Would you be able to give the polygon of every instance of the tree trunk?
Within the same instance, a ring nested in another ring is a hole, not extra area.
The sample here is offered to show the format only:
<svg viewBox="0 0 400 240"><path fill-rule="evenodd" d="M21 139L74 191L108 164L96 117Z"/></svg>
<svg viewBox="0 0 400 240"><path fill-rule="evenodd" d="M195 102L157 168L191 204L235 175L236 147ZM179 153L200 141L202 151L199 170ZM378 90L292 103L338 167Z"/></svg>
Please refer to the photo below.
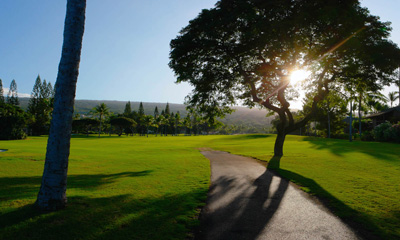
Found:
<svg viewBox="0 0 400 240"><path fill-rule="evenodd" d="M101 131L102 125L102 115L100 112L100 120L99 118L100 122L99 129L99 133L98 137L100 138Z"/></svg>
<svg viewBox="0 0 400 240"><path fill-rule="evenodd" d="M351 100L350 102L350 111L349 126L349 141L352 142L352 112L353 114L352 104L353 104Z"/></svg>
<svg viewBox="0 0 400 240"><path fill-rule="evenodd" d="M274 149L274 157L279 157L283 156L283 147L286 135L284 132L285 131L281 129L279 130L278 131L277 137L276 139Z"/></svg>
<svg viewBox="0 0 400 240"><path fill-rule="evenodd" d="M328 138L331 138L331 127L330 112L330 103L328 99L327 102L327 110L328 126Z"/></svg>
<svg viewBox="0 0 400 240"><path fill-rule="evenodd" d="M85 16L86 0L68 0L67 5L66 16L64 28L64 39L62 52L56 84L56 92L50 130L47 147L46 158L42 180L36 203L39 208L43 210L55 210L64 208L67 202L66 192L67 184L67 179L68 161L70 150L70 143L72 124L72 118L76 87L77 80L79 72L79 67L82 44L82 40L84 31Z"/></svg>
<svg viewBox="0 0 400 240"><path fill-rule="evenodd" d="M359 104L358 111L359 117L358 115L359 125L359 134L361 140L362 131L362 127L361 120L362 122L361 110L361 106L362 96L360 93L359 100Z"/></svg>

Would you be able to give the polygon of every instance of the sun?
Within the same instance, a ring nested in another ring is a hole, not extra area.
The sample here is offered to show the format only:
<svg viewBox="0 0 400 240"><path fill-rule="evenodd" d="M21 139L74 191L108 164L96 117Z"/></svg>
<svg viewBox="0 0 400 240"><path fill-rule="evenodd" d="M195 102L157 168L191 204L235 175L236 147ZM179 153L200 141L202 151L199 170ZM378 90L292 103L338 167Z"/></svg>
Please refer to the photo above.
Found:
<svg viewBox="0 0 400 240"><path fill-rule="evenodd" d="M290 82L293 86L294 85L299 82L304 80L309 77L310 73L309 71L303 70L296 70L292 72L290 78Z"/></svg>

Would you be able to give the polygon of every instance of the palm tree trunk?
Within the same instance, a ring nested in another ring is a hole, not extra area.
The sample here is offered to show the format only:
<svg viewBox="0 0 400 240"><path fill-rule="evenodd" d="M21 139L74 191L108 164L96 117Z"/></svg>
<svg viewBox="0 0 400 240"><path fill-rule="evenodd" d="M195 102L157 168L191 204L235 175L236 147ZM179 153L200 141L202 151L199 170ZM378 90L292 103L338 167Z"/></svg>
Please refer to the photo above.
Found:
<svg viewBox="0 0 400 240"><path fill-rule="evenodd" d="M68 161L70 150L70 141L72 125L72 116L77 82L84 29L85 19L86 0L68 0L64 30L64 39L62 52L56 84L56 90L55 99L47 147L46 158L42 180L36 203L39 208L43 210L55 210L64 208L67 202L66 192L67 186L67 179Z"/></svg>
<svg viewBox="0 0 400 240"><path fill-rule="evenodd" d="M362 122L361 110L361 106L362 96L360 93L359 100L358 114L359 116L358 115L359 123L359 134L361 140L362 131L362 127L361 120Z"/></svg>
<svg viewBox="0 0 400 240"><path fill-rule="evenodd" d="M353 104L351 100L350 102L350 111L349 126L349 141L352 142L352 112L353 114L352 104Z"/></svg>

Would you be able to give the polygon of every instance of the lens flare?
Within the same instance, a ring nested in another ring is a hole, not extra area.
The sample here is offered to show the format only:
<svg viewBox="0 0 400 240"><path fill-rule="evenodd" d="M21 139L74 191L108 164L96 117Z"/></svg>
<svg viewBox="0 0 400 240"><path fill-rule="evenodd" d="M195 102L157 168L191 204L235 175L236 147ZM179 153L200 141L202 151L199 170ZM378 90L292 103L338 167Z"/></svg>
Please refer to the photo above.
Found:
<svg viewBox="0 0 400 240"><path fill-rule="evenodd" d="M310 73L310 72L303 70L296 70L291 73L290 80L291 84L294 85L301 81L302 81L309 77Z"/></svg>

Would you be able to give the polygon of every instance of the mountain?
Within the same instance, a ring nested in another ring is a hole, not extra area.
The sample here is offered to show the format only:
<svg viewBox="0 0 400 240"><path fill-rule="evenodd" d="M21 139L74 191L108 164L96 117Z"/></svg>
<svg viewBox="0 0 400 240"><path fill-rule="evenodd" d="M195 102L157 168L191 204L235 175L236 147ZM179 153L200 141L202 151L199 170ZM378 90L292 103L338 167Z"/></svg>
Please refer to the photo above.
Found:
<svg viewBox="0 0 400 240"><path fill-rule="evenodd" d="M270 121L275 117L266 117L267 111L264 109L259 109L255 108L251 109L244 107L232 107L236 110L232 114L228 114L225 118L220 120L222 123L229 125L248 125L258 127L270 127ZM118 113L122 113L125 107L126 101L97 100L75 100L75 113L86 114L97 105L101 103L105 103L109 108L111 112ZM167 103L163 103L143 102L143 106L145 111L145 114L149 115L153 115L155 107L157 106L160 113L165 108ZM186 106L182 104L169 103L170 108L171 112L175 112L179 111L182 117L186 116ZM22 108L26 110L29 102L29 98L20 98L20 104ZM131 106L132 110L138 110L140 102L131 102Z"/></svg>

